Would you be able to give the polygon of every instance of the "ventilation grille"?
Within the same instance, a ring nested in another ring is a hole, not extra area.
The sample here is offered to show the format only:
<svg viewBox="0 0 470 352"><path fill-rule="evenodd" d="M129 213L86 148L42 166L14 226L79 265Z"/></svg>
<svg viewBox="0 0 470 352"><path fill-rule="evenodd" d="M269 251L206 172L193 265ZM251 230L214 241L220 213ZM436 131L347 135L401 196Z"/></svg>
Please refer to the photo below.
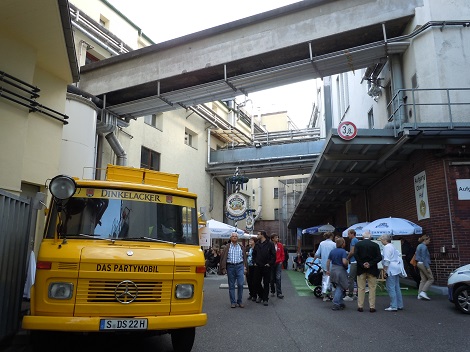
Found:
<svg viewBox="0 0 470 352"><path fill-rule="evenodd" d="M191 267L189 266L176 266L175 268L175 272L191 272Z"/></svg>
<svg viewBox="0 0 470 352"><path fill-rule="evenodd" d="M58 270L78 270L79 264L77 263L69 263L59 262L58 265Z"/></svg>

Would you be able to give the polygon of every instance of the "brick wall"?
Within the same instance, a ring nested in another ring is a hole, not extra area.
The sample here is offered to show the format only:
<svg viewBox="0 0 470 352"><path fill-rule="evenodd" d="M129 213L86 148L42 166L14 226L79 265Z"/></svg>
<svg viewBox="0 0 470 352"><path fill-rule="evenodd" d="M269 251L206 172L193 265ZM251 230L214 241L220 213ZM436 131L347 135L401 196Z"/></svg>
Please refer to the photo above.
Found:
<svg viewBox="0 0 470 352"><path fill-rule="evenodd" d="M272 235L270 234L275 233L279 234L280 232L279 226L280 222L277 220L260 220L255 222L254 230L254 234L257 231L262 230L266 231L268 235Z"/></svg>
<svg viewBox="0 0 470 352"><path fill-rule="evenodd" d="M432 239L429 246L432 262L432 268L437 284L442 286L446 285L449 273L459 266L470 263L470 245L468 237L470 233L470 201L458 200L456 179L465 179L470 178L470 168L466 166L449 166L449 160L435 155L434 151L417 151L411 155L410 159L398 169L394 171L364 194L360 194L351 199L351 213L358 216L359 222L386 217L399 217L408 219L423 227L423 234L430 235ZM414 184L414 176L423 171L426 172L427 187L430 218L418 221L415 199ZM418 235L406 237L414 247L418 244ZM339 212L337 216L346 224L346 215ZM444 246L445 252L440 252Z"/></svg>

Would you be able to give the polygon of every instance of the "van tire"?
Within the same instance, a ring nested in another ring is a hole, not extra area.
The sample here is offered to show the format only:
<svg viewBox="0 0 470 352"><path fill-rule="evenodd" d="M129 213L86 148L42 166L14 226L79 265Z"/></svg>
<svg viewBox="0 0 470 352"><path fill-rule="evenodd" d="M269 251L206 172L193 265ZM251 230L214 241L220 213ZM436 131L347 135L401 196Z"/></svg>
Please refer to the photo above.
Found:
<svg viewBox="0 0 470 352"><path fill-rule="evenodd" d="M195 338L195 327L191 328L187 328L175 330L171 330L171 339L174 352L190 352L193 346Z"/></svg>

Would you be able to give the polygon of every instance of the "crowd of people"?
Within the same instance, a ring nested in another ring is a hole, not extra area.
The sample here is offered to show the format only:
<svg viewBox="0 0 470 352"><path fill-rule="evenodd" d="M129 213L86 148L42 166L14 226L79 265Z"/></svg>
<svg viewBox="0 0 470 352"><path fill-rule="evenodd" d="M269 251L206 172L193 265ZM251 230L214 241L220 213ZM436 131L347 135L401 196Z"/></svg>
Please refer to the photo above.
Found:
<svg viewBox="0 0 470 352"><path fill-rule="evenodd" d="M385 281L385 285L390 299L390 304L384 311L393 312L405 309L400 284L400 277L410 277L415 280L419 289L417 299L431 300L427 293L434 280L430 267L431 261L428 247L431 238L425 235L419 238L420 243L415 251L406 239L401 240L402 254L394 247L391 235L383 235L378 238L384 247L382 251L377 243L371 240L371 234L367 231L362 235L363 239L359 241L354 230L348 230L349 248L347 252L345 239L330 232L323 234L323 238L314 254L310 252L306 258L303 253L298 252L293 260L293 264L296 270L303 271L306 260L319 260L323 272L322 283L322 295L325 302L332 301L332 310L338 311L346 307L345 302L357 301L357 312L364 312L366 293L368 293L368 306L371 313L376 313L376 291L379 278ZM229 290L230 306L244 308L243 299L243 287L245 275L248 287L248 300L268 306L270 297L284 298L282 287L282 268L287 269L288 251L279 240L279 236L275 233L270 236L263 230L258 230L256 238L250 238L247 249L239 242L237 233L232 233L229 242L221 250L213 248L206 252L206 266L211 267L217 266L220 274L227 274ZM416 258L417 265L413 267L411 258Z"/></svg>
<svg viewBox="0 0 470 352"><path fill-rule="evenodd" d="M268 235L265 230L259 230L256 238L250 238L247 249L238 241L238 235L235 231L230 235L230 240L220 251L213 248L205 253L206 257L206 267L213 267L217 262L219 273L223 275L227 275L229 289L230 307L233 308L239 307L244 309L243 296L243 287L245 274L249 293L248 300L268 306L269 298L274 297L281 299L285 298L282 291L282 269L287 267L287 251L283 245L279 240L279 236L275 234Z"/></svg>

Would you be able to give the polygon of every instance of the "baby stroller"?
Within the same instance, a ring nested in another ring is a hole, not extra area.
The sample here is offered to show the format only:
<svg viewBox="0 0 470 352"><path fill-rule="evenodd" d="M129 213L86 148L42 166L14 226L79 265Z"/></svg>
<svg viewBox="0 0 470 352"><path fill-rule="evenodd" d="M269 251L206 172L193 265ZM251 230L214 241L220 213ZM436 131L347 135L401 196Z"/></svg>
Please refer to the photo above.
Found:
<svg viewBox="0 0 470 352"><path fill-rule="evenodd" d="M317 258L314 262L313 258L308 258L305 264L305 273L304 271L306 284L313 292L316 298L322 298L322 281L323 271L320 265L320 262Z"/></svg>

